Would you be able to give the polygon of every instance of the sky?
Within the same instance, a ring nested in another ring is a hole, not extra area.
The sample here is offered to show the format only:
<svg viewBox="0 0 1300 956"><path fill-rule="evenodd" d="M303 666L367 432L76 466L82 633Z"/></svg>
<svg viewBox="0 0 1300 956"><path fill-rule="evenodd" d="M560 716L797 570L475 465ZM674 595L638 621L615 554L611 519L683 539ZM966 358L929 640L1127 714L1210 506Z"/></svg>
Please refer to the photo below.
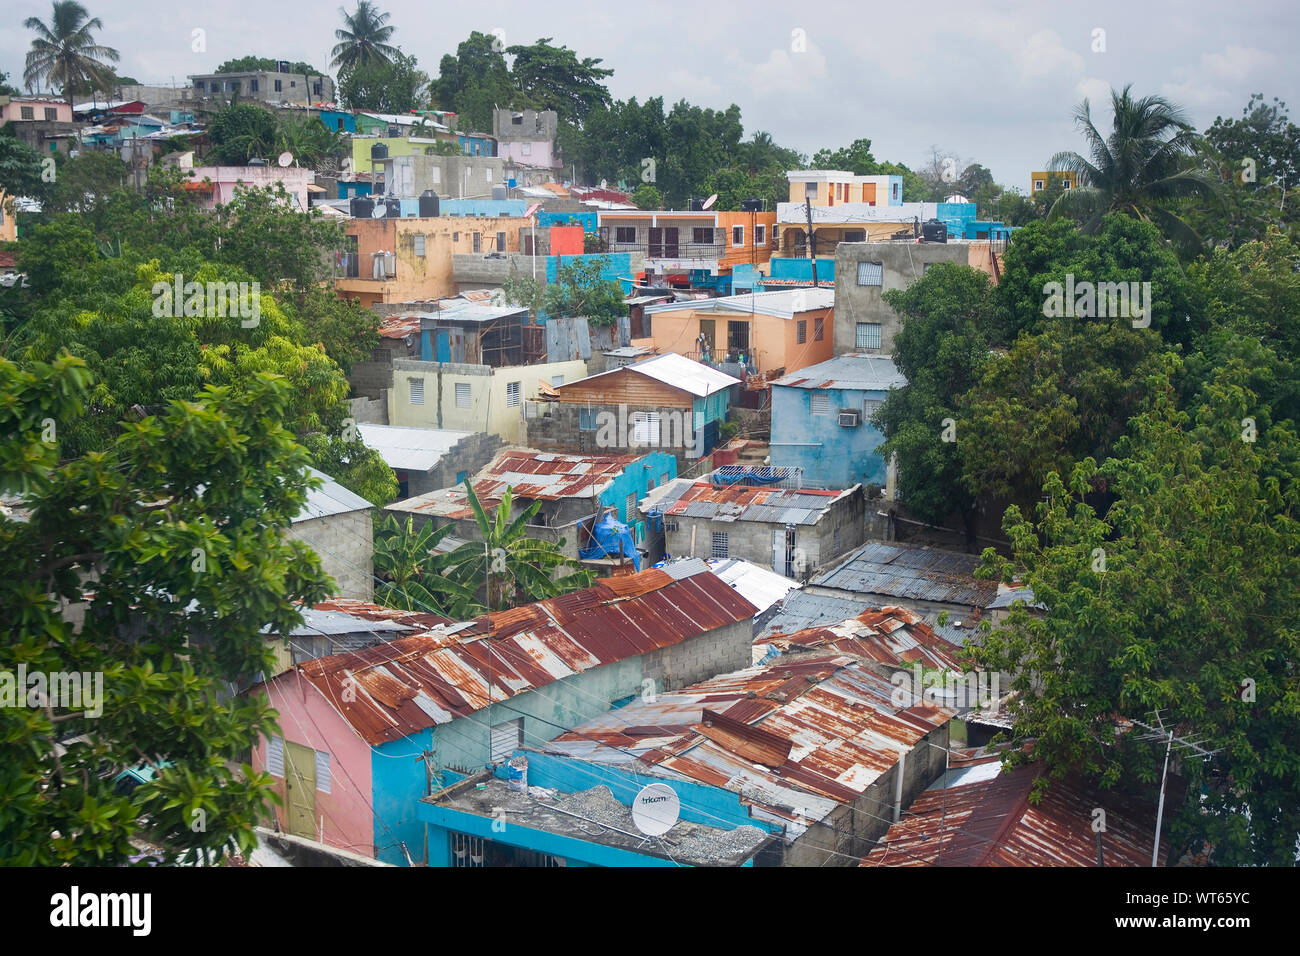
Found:
<svg viewBox="0 0 1300 956"><path fill-rule="evenodd" d="M397 30L392 40L435 76L440 59L474 30L502 35L507 46L547 37L616 71L607 83L615 99L659 97L719 109L738 104L748 135L765 129L777 143L807 154L867 137L877 158L919 167L934 154L988 166L998 183L1028 191L1029 175L1058 151L1084 149L1071 117L1075 106L1088 96L1098 128L1109 129L1109 90L1131 83L1137 95L1161 94L1182 106L1198 131L1220 116L1237 118L1254 91L1294 105L1293 119L1300 121L1300 75L1293 58L1300 32L1300 5L1293 0L1150 2L1038 3L929 1L924 5L832 0L811 6L756 0L739 5L681 0L559 4L480 2L461 4L376 0ZM213 71L223 60L250 55L309 62L325 70L341 19L336 3L235 0L201 4L179 0L82 0L91 15L104 22L98 41L121 52L120 73L150 84L184 84L188 75ZM0 67L18 87L32 32L21 27L0 33ZM6 0L10 23L21 24L29 15L50 21L50 2Z"/></svg>

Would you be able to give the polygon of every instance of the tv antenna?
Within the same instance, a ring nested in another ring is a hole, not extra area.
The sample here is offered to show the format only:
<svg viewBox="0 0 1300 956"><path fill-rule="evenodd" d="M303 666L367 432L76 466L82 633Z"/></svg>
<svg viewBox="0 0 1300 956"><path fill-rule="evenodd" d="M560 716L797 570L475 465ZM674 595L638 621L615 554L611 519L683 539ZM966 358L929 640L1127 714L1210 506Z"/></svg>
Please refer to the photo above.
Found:
<svg viewBox="0 0 1300 956"><path fill-rule="evenodd" d="M1158 866L1158 853L1165 795L1167 771L1172 748L1177 745L1182 753L1207 759L1213 757L1220 750L1208 750L1202 745L1205 741L1189 740L1175 735L1172 728L1166 727L1164 716L1158 708L1150 714L1151 723L1133 719L1132 723L1148 732L1137 737L1138 740L1162 740L1166 742L1166 751L1162 775L1153 849L1152 866Z"/></svg>

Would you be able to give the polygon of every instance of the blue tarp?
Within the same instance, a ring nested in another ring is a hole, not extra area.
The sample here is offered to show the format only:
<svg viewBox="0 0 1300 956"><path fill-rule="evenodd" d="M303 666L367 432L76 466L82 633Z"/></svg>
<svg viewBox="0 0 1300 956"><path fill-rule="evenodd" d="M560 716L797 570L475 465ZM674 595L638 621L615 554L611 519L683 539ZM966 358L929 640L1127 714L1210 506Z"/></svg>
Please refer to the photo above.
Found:
<svg viewBox="0 0 1300 956"><path fill-rule="evenodd" d="M607 512L592 530L592 545L588 548L579 550L580 559L588 560L604 558L617 558L621 556L632 558L635 571L640 571L640 556L628 526L616 520L611 512Z"/></svg>

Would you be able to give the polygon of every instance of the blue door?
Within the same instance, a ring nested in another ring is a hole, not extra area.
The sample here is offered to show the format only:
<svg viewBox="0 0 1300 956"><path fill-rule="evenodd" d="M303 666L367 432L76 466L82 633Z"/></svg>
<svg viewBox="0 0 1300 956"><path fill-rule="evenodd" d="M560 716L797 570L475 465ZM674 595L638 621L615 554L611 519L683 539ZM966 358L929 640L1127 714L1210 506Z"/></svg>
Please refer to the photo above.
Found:
<svg viewBox="0 0 1300 956"><path fill-rule="evenodd" d="M437 331L436 348L436 361L443 363L450 362L449 333L446 329Z"/></svg>

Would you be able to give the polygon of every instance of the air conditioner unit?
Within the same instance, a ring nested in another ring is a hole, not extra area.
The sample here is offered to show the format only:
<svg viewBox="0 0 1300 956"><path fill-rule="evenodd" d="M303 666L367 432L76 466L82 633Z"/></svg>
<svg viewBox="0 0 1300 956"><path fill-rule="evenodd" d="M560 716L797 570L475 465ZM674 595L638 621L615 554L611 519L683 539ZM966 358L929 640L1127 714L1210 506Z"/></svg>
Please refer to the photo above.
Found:
<svg viewBox="0 0 1300 956"><path fill-rule="evenodd" d="M856 410L848 410L838 412L838 425L845 427L858 427L860 424L860 413Z"/></svg>

